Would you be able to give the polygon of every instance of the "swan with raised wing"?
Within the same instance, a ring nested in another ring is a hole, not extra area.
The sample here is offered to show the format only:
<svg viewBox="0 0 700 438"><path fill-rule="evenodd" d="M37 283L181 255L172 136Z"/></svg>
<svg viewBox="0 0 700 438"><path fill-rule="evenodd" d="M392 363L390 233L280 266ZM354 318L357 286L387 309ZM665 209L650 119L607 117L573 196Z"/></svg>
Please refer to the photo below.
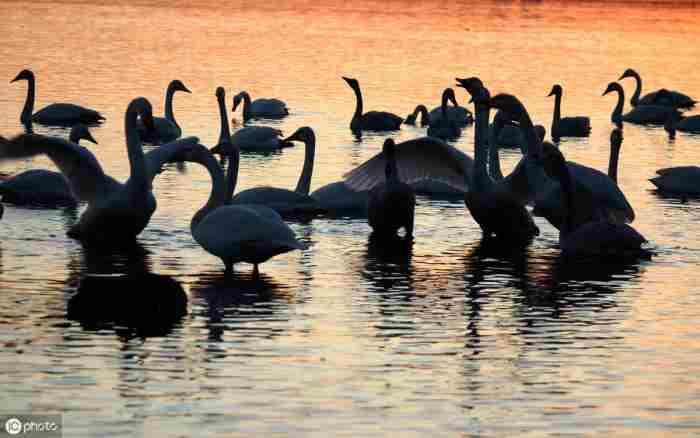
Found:
<svg viewBox="0 0 700 438"><path fill-rule="evenodd" d="M10 140L0 140L0 160L17 159L43 154L50 158L67 179L71 190L78 200L87 202L87 208L68 232L69 236L90 244L123 244L134 239L147 225L156 207L156 201L152 191L152 179L162 171L162 166L183 147L187 147L198 140L194 138L182 139L159 147L144 155L136 126L138 117L142 118L147 129L153 129L151 104L144 98L136 98L129 103L125 116L125 135L130 167L130 177L124 184L105 174L96 158L89 150L58 138L34 134L22 134Z"/></svg>
<svg viewBox="0 0 700 438"><path fill-rule="evenodd" d="M175 119L173 111L173 99L175 92L179 91L191 93L189 89L179 80L173 80L168 85L165 96L165 112L164 117L153 117L155 129L152 135L148 135L141 121L139 119L138 130L142 141L147 141L157 143L166 143L180 138L182 134L181 128Z"/></svg>
<svg viewBox="0 0 700 438"><path fill-rule="evenodd" d="M667 106L675 108L688 109L693 108L698 101L680 92L663 89L648 93L644 96L640 98L642 90L642 81L640 75L634 70L628 67L618 80L631 77L635 79L636 87L634 92L630 100L630 104L634 107L641 105L656 105ZM661 91L669 93L662 97L657 94Z"/></svg>
<svg viewBox="0 0 700 438"><path fill-rule="evenodd" d="M248 92L242 91L234 97L232 110L234 113L242 101L243 103L243 118L244 122L257 118L281 118L287 116L289 113L287 106L283 101L273 98L259 98L252 101Z"/></svg>
<svg viewBox="0 0 700 438"><path fill-rule="evenodd" d="M27 127L33 122L39 123L44 125L63 126L71 126L77 123L81 123L93 125L101 123L105 119L99 112L75 104L65 103L55 103L47 106L33 114L36 89L34 73L30 70L24 69L10 82L13 83L20 80L26 80L28 84L28 88L27 95L20 119L21 123Z"/></svg>
<svg viewBox="0 0 700 438"><path fill-rule="evenodd" d="M74 205L77 201L70 188L66 179L61 173L44 169L33 169L21 173L7 180L0 183L0 192L3 202L19 205L38 205L46 207L52 207ZM68 141L77 146L82 139L98 144L84 124L75 124L71 130Z"/></svg>
<svg viewBox="0 0 700 438"><path fill-rule="evenodd" d="M611 122L618 124L623 122L627 122L635 124L652 124L663 125L671 113L679 113L674 107L651 104L639 105L633 108L630 112L623 114L624 100L624 91L621 85L616 82L610 82L603 94L604 96L612 92L618 92L618 101L611 115Z"/></svg>
<svg viewBox="0 0 700 438"><path fill-rule="evenodd" d="M590 118L582 116L572 117L561 117L561 103L563 91L559 84L555 84L552 88L548 96L555 96L555 103L551 128L551 135L553 140L556 141L563 137L588 137L591 131Z"/></svg>
<svg viewBox="0 0 700 438"><path fill-rule="evenodd" d="M353 132L360 132L364 130L371 131L382 131L399 130L404 119L392 113L381 111L377 111L363 112L363 99L358 80L353 78L341 77L353 90L356 96L356 108L350 124L350 127Z"/></svg>

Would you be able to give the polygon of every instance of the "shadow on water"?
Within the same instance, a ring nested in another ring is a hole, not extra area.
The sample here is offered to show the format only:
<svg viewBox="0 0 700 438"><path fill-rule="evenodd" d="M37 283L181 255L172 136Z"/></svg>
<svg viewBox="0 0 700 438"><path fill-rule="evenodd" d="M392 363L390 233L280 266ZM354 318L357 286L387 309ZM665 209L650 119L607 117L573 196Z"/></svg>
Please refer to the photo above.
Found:
<svg viewBox="0 0 700 438"><path fill-rule="evenodd" d="M362 276L372 284L372 290L377 292L386 299L395 299L410 300L414 293L412 281L413 271L411 262L413 255L413 242L402 238L378 238L373 234L368 239Z"/></svg>

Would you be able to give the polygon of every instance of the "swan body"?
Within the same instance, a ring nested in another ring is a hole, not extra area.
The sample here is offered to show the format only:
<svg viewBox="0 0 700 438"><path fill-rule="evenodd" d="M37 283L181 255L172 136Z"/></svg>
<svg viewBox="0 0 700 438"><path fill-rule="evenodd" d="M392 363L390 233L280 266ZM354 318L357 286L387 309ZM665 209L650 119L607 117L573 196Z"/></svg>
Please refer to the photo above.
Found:
<svg viewBox="0 0 700 438"><path fill-rule="evenodd" d="M3 202L19 205L29 205L52 206L74 205L77 201L71 190L65 177L59 172L50 171L45 169L33 169L21 173L5 181L0 183L0 192ZM70 133L69 142L78 146L80 140L84 139L97 144L85 125L75 124Z"/></svg>
<svg viewBox="0 0 700 438"><path fill-rule="evenodd" d="M624 91L621 85L616 82L611 82L608 86L603 94L604 95L614 91L618 93L618 101L611 115L611 121L618 124L623 122L627 122L635 124L650 124L663 125L672 113L679 113L675 108L661 105L639 105L635 107L629 112L625 114L622 113L624 102Z"/></svg>
<svg viewBox="0 0 700 438"><path fill-rule="evenodd" d="M651 92L640 98L642 87L642 83L641 76L635 70L627 68L618 80L630 77L635 79L636 88L630 100L630 104L634 107L642 105L660 105L674 108L689 109L695 106L696 100L680 92L663 89ZM660 96L658 92L666 92L665 96Z"/></svg>
<svg viewBox="0 0 700 438"><path fill-rule="evenodd" d="M25 79L28 83L28 91L27 96L20 120L25 126L29 126L33 122L46 125L61 126L71 126L77 123L92 124L99 124L105 119L99 112L75 104L65 103L53 103L33 114L33 109L35 101L35 77L32 71L25 69L20 72L10 83Z"/></svg>
<svg viewBox="0 0 700 438"><path fill-rule="evenodd" d="M366 213L369 192L365 190L363 191L355 191L351 189L342 181L337 181L321 187L310 194L319 207L329 213L350 212Z"/></svg>
<svg viewBox="0 0 700 438"><path fill-rule="evenodd" d="M669 194L685 195L692 196L700 196L700 167L696 166L682 166L678 167L664 168L656 171L657 175L649 181L656 186L659 191Z"/></svg>
<svg viewBox="0 0 700 438"><path fill-rule="evenodd" d="M169 83L166 91L165 100L165 117L154 117L153 120L155 129L152 134L147 133L141 121L139 119L138 130L142 141L148 141L156 143L165 143L173 141L181 137L182 133L181 129L175 119L173 112L173 99L175 92L180 91L190 93L190 90L179 80L174 80Z"/></svg>
<svg viewBox="0 0 700 438"><path fill-rule="evenodd" d="M557 84L553 86L548 96L555 96L555 104L551 129L552 138L556 141L562 137L588 137L591 131L590 118L581 116L575 117L561 117L561 102L563 91L561 86Z"/></svg>
<svg viewBox="0 0 700 438"><path fill-rule="evenodd" d="M562 188L567 215L560 231L559 241L562 255L569 258L610 256L617 257L649 257L650 252L641 247L647 240L629 225L616 223L603 219L596 219L580 224L576 224L578 204L574 196L573 187L569 171L569 167L560 151L556 148L543 158L545 170L550 177L558 180Z"/></svg>
<svg viewBox="0 0 700 438"><path fill-rule="evenodd" d="M505 113L501 111L497 111L493 121L490 126L489 136L488 140L490 146L492 137L496 140L494 146L509 148L519 148L523 154L527 154L527 143L526 138L519 126L515 125ZM533 125L537 136L541 143L546 135L546 129L541 125Z"/></svg>
<svg viewBox="0 0 700 438"><path fill-rule="evenodd" d="M430 122L429 119L429 115L427 109L424 105L420 104L416 106L416 107L412 113L405 118L403 123L409 125L416 125L416 121L419 114L420 114L420 126L423 127L428 126Z"/></svg>
<svg viewBox="0 0 700 438"><path fill-rule="evenodd" d="M293 144L282 140L282 131L274 128L261 126L249 126L238 130L231 136L231 142L242 151L260 152L281 150L280 149L293 146Z"/></svg>
<svg viewBox="0 0 700 438"><path fill-rule="evenodd" d="M287 116L289 113L287 106L284 102L278 99L270 98L259 98L252 101L248 92L242 91L234 97L232 112L235 112L240 103L243 102L243 118L244 122L256 118L281 118Z"/></svg>
<svg viewBox="0 0 700 438"><path fill-rule="evenodd" d="M388 238L396 237L399 229L404 227L406 239L413 239L415 204L415 195L412 188L407 184L400 181L396 165L395 152L395 142L391 139L386 139L382 150L386 157L385 176L385 181L375 186L369 191L367 208L368 222L373 230L373 236L377 237Z"/></svg>
<svg viewBox="0 0 700 438"><path fill-rule="evenodd" d="M664 125L664 129L669 133L670 138L674 138L676 131L678 131L696 134L700 134L700 115L695 115L686 117L676 113L670 113Z"/></svg>
<svg viewBox="0 0 700 438"><path fill-rule="evenodd" d="M453 102L454 106L447 106L446 111L448 120L460 127L464 127L473 123L474 119L472 114L468 109L458 105ZM429 114L429 124L440 122L443 118L442 105L432 109Z"/></svg>
<svg viewBox="0 0 700 438"><path fill-rule="evenodd" d="M351 121L350 127L353 132L357 132L365 130L370 131L382 131L399 130L404 119L392 113L373 111L363 113L363 100L358 80L353 78L343 77L346 82L353 90L356 96L356 107L355 112Z"/></svg>
<svg viewBox="0 0 700 438"><path fill-rule="evenodd" d="M449 139L455 139L461 135L461 128L459 124L449 117L448 112L448 102L452 102L456 108L458 106L454 92L451 88L447 88L443 91L441 110L442 117L436 119L431 122L427 130L427 134L432 137L440 138L444 140Z"/></svg>

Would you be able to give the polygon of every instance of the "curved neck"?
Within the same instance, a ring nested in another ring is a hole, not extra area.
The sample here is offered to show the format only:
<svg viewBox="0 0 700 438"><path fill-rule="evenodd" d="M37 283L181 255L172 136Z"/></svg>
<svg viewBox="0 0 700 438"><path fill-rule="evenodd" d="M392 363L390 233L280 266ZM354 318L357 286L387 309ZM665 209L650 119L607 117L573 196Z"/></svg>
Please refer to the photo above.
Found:
<svg viewBox="0 0 700 438"><path fill-rule="evenodd" d="M220 128L219 144L231 141L231 137L226 108L225 101L225 96L221 95L222 96L217 96L218 103L221 123Z"/></svg>
<svg viewBox="0 0 700 438"><path fill-rule="evenodd" d="M315 156L315 137L312 133L305 143L305 159L301 175L300 176L296 187L295 192L306 195L308 195L310 190L310 184L312 176Z"/></svg>
<svg viewBox="0 0 700 438"><path fill-rule="evenodd" d="M239 94L242 96L243 100L243 117L244 121L248 120L252 117L251 112L251 106L252 104L250 96L246 91L243 91Z"/></svg>
<svg viewBox="0 0 700 438"><path fill-rule="evenodd" d="M635 80L636 84L635 90L631 98L630 102L632 106L637 106L639 102L639 99L641 94L642 86L642 82L641 78L638 73L634 72L633 76Z"/></svg>
<svg viewBox="0 0 700 438"><path fill-rule="evenodd" d="M555 101L553 117L552 128L552 132L554 132L554 128L558 125L561 118L561 99L562 97L560 93L555 93Z"/></svg>
<svg viewBox="0 0 700 438"><path fill-rule="evenodd" d="M527 145L527 156L540 156L542 146L531 119L527 111L523 109L523 112L519 121L520 123L520 128L525 138L525 141Z"/></svg>
<svg viewBox="0 0 700 438"><path fill-rule="evenodd" d="M574 199L573 188L570 175L567 167L564 163L564 170L559 178L559 180L563 193L563 198L565 205L566 217L564 222L560 231L560 236L567 234L573 231L573 226L576 215Z"/></svg>
<svg viewBox="0 0 700 438"><path fill-rule="evenodd" d="M613 122L617 122L621 120L624 103L624 90L620 87L615 89L618 94L618 100L611 117Z"/></svg>
<svg viewBox="0 0 700 438"><path fill-rule="evenodd" d="M414 112L414 116L415 115L419 112L421 117L420 120L420 125L422 126L426 126L429 122L429 114L427 108L423 105L422 104L417 106Z"/></svg>
<svg viewBox="0 0 700 438"><path fill-rule="evenodd" d="M503 175L500 166L499 150L498 145L498 137L502 128L502 123L494 119L493 128L489 130L489 136L488 140L489 144L489 173L492 179L497 180L503 180Z"/></svg>
<svg viewBox="0 0 700 438"><path fill-rule="evenodd" d="M363 100L360 88L358 83L357 87L352 87L356 97L356 105L355 112L352 119L352 123L360 119L363 113Z"/></svg>
<svg viewBox="0 0 700 438"><path fill-rule="evenodd" d="M81 139L81 134L77 131L79 130L73 128L70 132L69 137L69 142L78 145Z"/></svg>
<svg viewBox="0 0 700 438"><path fill-rule="evenodd" d="M27 95L23 109L20 118L21 123L27 127L31 126L31 121L35 99L35 78L32 76L27 79L28 88L27 89Z"/></svg>
<svg viewBox="0 0 700 438"><path fill-rule="evenodd" d="M447 113L447 109L449 98L448 92L444 92L442 96L441 107L441 113L444 120L446 121Z"/></svg>
<svg viewBox="0 0 700 438"><path fill-rule="evenodd" d="M231 203L235 189L237 184L237 180L240 161L240 151L238 147L233 147L233 154L229 158L229 162L226 174L226 183L225 198L224 202L227 204Z"/></svg>
<svg viewBox="0 0 700 438"><path fill-rule="evenodd" d="M484 189L491 181L487 171L487 166L486 157L487 151L485 147L485 143L488 135L489 106L479 103L475 103L475 111L476 115L475 124L475 133L474 142L475 146L474 179L473 184L475 189Z"/></svg>
<svg viewBox="0 0 700 438"><path fill-rule="evenodd" d="M608 172L608 176L617 184L617 178L618 166L620 147L619 145L611 144Z"/></svg>
<svg viewBox="0 0 700 438"><path fill-rule="evenodd" d="M206 148L202 147L189 161L197 162L205 167L209 172L212 182L212 186L209 197L206 203L201 209L196 212L191 221L190 227L192 231L206 215L211 211L225 204L227 193L227 189L222 168L212 154Z"/></svg>
<svg viewBox="0 0 700 438"><path fill-rule="evenodd" d="M142 148L140 137L137 130L137 122L138 112L130 106L126 111L125 122L125 128L126 142L130 167L130 173L129 184L134 185L140 190L150 190L150 181L147 176L146 165Z"/></svg>
<svg viewBox="0 0 700 438"><path fill-rule="evenodd" d="M179 128L179 126L176 121L174 117L173 110L173 98L175 91L171 85L169 85L166 92L165 101L165 118L170 121Z"/></svg>

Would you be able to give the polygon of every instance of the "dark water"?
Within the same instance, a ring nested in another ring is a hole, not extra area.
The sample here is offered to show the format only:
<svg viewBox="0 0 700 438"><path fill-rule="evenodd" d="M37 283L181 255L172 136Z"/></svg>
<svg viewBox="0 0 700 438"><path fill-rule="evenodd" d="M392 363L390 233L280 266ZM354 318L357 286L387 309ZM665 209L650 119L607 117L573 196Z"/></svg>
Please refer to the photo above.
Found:
<svg viewBox="0 0 700 438"><path fill-rule="evenodd" d="M136 247L114 253L87 251L64 234L81 211L7 207L0 225L0 379L2 412L63 412L68 436L382 436L695 436L700 429L700 335L698 202L660 198L647 180L658 167L700 163L700 137L681 134L671 143L662 129L626 126L619 181L638 216L634 224L658 254L650 263L567 265L559 260L556 229L538 219L542 235L525 250L488 246L462 203L418 199L415 246L389 250L368 240L369 228L362 219L319 219L290 226L311 249L278 257L262 266L262 281L252 281L249 266L241 266L235 282L223 283L221 262L203 251L191 238L188 221L209 195L210 179L204 170L192 165L164 173L155 181L159 207ZM122 181L128 177L122 122L125 106L133 96L148 96L160 114L164 90L171 79L180 78L194 93L175 95L175 114L185 133L212 144L219 135L214 87L226 86L229 98L244 88L254 97L283 97L294 113L276 125L288 133L300 126L312 126L319 140L312 189L330 182L378 151L384 135L368 135L358 142L347 129L355 99L340 75L359 77L367 108L406 114L419 102L436 107L442 90L457 76L479 75L493 92L506 91L521 96L535 120L549 127L553 102L546 96L554 82L564 86L564 115L590 115L594 131L589 139L561 142L568 159L607 170L609 115L616 99L599 95L629 66L641 72L647 91L668 86L699 97L697 9L687 6L538 3L289 2L282 6L219 2L117 2L1 3L0 77L8 82L23 68L32 67L38 78L37 109L55 101L69 101L100 109L109 121L93 132L100 145L92 148L107 172ZM301 170L303 147L268 156L243 156L239 189L264 184L293 188ZM0 94L0 134L16 134L25 93L23 84L6 84ZM140 274L139 284L102 284L78 292L86 275L117 273ZM0 165L5 173L52 165L44 158ZM473 130L469 127L455 145L473 153ZM401 140L425 134L423 129L406 127L393 136ZM151 283L145 272L171 276L177 283ZM512 152L504 157L506 170L519 159ZM633 88L629 79L622 82L629 96ZM159 314L153 302L165 303Z"/></svg>

